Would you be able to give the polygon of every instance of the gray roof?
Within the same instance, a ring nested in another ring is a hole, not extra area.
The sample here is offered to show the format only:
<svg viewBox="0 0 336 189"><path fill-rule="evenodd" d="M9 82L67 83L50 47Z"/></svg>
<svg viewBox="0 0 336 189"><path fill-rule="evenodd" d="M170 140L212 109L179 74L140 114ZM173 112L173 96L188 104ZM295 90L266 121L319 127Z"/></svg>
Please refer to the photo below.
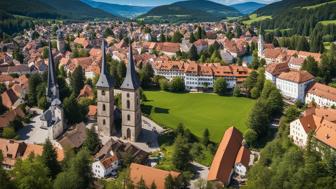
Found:
<svg viewBox="0 0 336 189"><path fill-rule="evenodd" d="M58 98L58 87L56 77L55 66L53 58L52 50L51 46L51 42L49 40L49 51L48 68L48 81L47 96L50 101L51 101L56 98Z"/></svg>
<svg viewBox="0 0 336 189"><path fill-rule="evenodd" d="M105 46L105 42L106 41L102 40L102 58L101 71L99 79L96 85L97 87L108 88L112 88L114 85L114 81L113 77L109 74L107 67L106 59Z"/></svg>
<svg viewBox="0 0 336 189"><path fill-rule="evenodd" d="M139 88L140 87L140 83L135 69L134 61L133 57L132 48L131 42L130 41L129 47L128 60L128 64L127 69L126 76L120 88L123 89L127 89L134 90Z"/></svg>

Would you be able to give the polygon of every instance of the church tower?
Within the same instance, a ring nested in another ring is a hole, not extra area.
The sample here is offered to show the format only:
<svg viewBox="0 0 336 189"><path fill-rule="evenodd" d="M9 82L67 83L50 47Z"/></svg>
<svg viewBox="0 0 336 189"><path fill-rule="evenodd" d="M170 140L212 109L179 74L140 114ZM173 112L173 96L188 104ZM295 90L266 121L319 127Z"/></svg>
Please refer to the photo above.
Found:
<svg viewBox="0 0 336 189"><path fill-rule="evenodd" d="M114 81L112 77L109 73L107 69L106 57L105 48L105 42L106 41L102 40L102 56L101 71L99 79L96 85L97 89L97 116L98 132L100 135L107 136L112 136L116 131L114 125Z"/></svg>
<svg viewBox="0 0 336 189"><path fill-rule="evenodd" d="M53 58L52 50L51 46L51 42L49 40L49 51L48 68L48 81L47 79L48 84L46 92L47 100L50 104L54 99L59 99L59 88L57 82L56 74L55 69L56 69L55 66Z"/></svg>
<svg viewBox="0 0 336 189"><path fill-rule="evenodd" d="M132 49L132 45L130 41L129 45L128 62L126 76L121 86L122 94L122 136L123 138L131 141L136 142L141 131L142 125L141 119L140 96L140 83L137 76L134 63Z"/></svg>
<svg viewBox="0 0 336 189"><path fill-rule="evenodd" d="M261 58L263 56L264 46L264 42L261 30L259 31L258 46L258 56Z"/></svg>
<svg viewBox="0 0 336 189"><path fill-rule="evenodd" d="M57 33L57 48L59 52L63 53L65 50L65 44L64 35L62 30L58 30Z"/></svg>

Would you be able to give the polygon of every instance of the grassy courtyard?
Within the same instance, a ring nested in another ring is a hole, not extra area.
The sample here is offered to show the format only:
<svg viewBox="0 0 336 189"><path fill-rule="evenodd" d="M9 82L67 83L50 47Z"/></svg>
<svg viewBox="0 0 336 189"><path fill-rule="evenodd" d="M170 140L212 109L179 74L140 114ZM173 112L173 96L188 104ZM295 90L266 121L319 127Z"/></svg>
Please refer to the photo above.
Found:
<svg viewBox="0 0 336 189"><path fill-rule="evenodd" d="M176 128L179 123L183 123L185 127L191 130L191 132L197 136L201 137L205 128L208 128L210 132L211 138L214 142L219 142L221 139L225 130L230 126L234 126L243 132L247 129L246 124L249 113L255 101L247 98L239 97L241 98L233 97L222 97L214 94L190 93L179 94L160 91L144 91L147 99L143 106L143 112L159 124L165 127Z"/></svg>

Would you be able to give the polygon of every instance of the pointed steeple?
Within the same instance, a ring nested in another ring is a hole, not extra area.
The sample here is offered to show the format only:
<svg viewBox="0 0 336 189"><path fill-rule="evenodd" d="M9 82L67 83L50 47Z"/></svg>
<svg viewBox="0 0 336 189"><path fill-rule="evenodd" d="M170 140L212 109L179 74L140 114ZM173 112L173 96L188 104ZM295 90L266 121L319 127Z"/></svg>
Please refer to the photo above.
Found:
<svg viewBox="0 0 336 189"><path fill-rule="evenodd" d="M49 47L48 68L48 79L47 94L47 98L48 102L52 102L54 99L59 98L58 83L57 85L56 77L55 66L53 58L52 50L51 46L51 42L49 40L48 49Z"/></svg>
<svg viewBox="0 0 336 189"><path fill-rule="evenodd" d="M101 71L99 79L96 85L97 87L108 88L112 88L114 85L114 81L112 77L109 73L107 68L106 57L105 46L105 42L103 38L102 43L101 49L102 51L102 56Z"/></svg>
<svg viewBox="0 0 336 189"><path fill-rule="evenodd" d="M129 43L128 61L128 63L127 70L125 79L124 80L121 86L121 89L130 89L134 90L139 88L140 87L140 83L136 72L135 67L133 56L132 47L132 40L130 36ZM131 26L131 32L132 30L132 24Z"/></svg>

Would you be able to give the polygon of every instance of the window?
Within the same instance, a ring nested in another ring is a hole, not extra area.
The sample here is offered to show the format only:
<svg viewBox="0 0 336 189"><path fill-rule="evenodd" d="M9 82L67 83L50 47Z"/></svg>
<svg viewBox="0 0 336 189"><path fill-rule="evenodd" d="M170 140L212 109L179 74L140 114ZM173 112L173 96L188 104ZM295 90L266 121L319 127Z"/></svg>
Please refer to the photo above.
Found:
<svg viewBox="0 0 336 189"><path fill-rule="evenodd" d="M105 119L103 119L103 125L107 124L106 123Z"/></svg>
<svg viewBox="0 0 336 189"><path fill-rule="evenodd" d="M131 108L130 107L130 102L131 101L127 100L127 109Z"/></svg>
<svg viewBox="0 0 336 189"><path fill-rule="evenodd" d="M104 111L106 111L106 107L105 104L103 104L102 109Z"/></svg>
<svg viewBox="0 0 336 189"><path fill-rule="evenodd" d="M127 120L130 121L130 115L128 113L127 117Z"/></svg>
<svg viewBox="0 0 336 189"><path fill-rule="evenodd" d="M127 92L127 98L131 97L130 96L129 92L128 94Z"/></svg>
<svg viewBox="0 0 336 189"><path fill-rule="evenodd" d="M102 97L103 96L105 96L105 91L103 89L101 92Z"/></svg>

